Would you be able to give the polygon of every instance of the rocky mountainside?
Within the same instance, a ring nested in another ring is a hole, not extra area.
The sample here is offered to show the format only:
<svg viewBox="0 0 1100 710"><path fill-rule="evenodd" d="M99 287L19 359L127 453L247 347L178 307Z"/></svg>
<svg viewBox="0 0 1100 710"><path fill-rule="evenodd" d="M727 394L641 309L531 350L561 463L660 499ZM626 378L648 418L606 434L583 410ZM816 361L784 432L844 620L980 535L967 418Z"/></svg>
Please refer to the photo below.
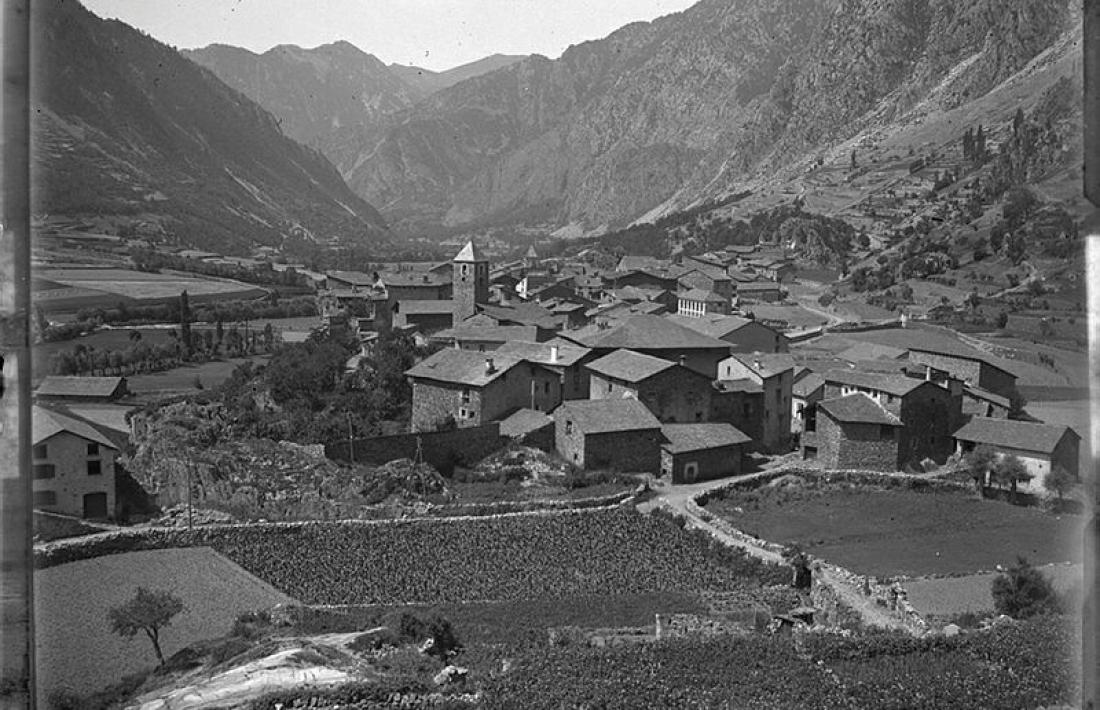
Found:
<svg viewBox="0 0 1100 710"><path fill-rule="evenodd" d="M103 21L75 2L50 0L35 4L32 29L36 50L32 87L35 213L57 217L113 219L120 225L139 225L144 233L229 253L241 253L258 244L277 245L289 236L309 240L335 240L350 244L376 243L386 238L386 226L378 211L349 189L336 169L322 155L286 137L272 114L171 48L118 21Z"/></svg>
<svg viewBox="0 0 1100 710"><path fill-rule="evenodd" d="M402 226L467 226L513 222L576 223L588 228L625 223L655 209L667 211L737 191L756 174L771 173L868 128L898 120L934 93L941 103L973 101L1016 72L1073 26L1069 0L980 0L962 5L946 0L703 0L686 11L648 23L630 24L604 39L570 47L558 61L535 56L436 93L401 116L382 139L343 164L356 166L345 174L350 185Z"/></svg>

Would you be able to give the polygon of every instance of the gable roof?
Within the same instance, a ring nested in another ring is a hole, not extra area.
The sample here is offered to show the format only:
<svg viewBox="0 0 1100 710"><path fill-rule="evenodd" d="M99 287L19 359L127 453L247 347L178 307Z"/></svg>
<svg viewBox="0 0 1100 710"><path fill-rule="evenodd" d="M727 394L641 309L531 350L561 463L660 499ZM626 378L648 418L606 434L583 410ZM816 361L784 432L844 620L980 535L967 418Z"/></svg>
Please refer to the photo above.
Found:
<svg viewBox="0 0 1100 710"><path fill-rule="evenodd" d="M449 348L439 351L405 372L408 377L480 387L490 383L520 363L520 359L505 355L489 354L466 350ZM487 364L490 359L493 363L493 372L487 372Z"/></svg>
<svg viewBox="0 0 1100 710"><path fill-rule="evenodd" d="M1081 437L1070 427L1014 420L982 417L975 417L953 434L956 439L987 444L994 446L1050 454L1068 430L1078 441Z"/></svg>
<svg viewBox="0 0 1100 710"><path fill-rule="evenodd" d="M108 398L114 396L119 389L125 382L125 377L99 377L65 376L52 375L46 377L39 385L35 392L38 396L77 397L91 397Z"/></svg>
<svg viewBox="0 0 1100 710"><path fill-rule="evenodd" d="M546 413L527 408L522 408L500 421L499 430L501 436L516 437L521 437L553 423L553 418Z"/></svg>
<svg viewBox="0 0 1100 710"><path fill-rule="evenodd" d="M792 396L803 398L807 398L818 389L824 386L826 380L819 374L815 373L811 373L796 381L792 386Z"/></svg>
<svg viewBox="0 0 1100 710"><path fill-rule="evenodd" d="M668 441L661 447L673 454L718 448L752 442L750 437L728 423L681 423L677 424L663 424L662 433Z"/></svg>
<svg viewBox="0 0 1100 710"><path fill-rule="evenodd" d="M117 450L117 446L105 434L101 432L90 422L69 413L64 413L57 410L35 405L32 412L32 444L36 445L59 433L66 432Z"/></svg>
<svg viewBox="0 0 1100 710"><path fill-rule="evenodd" d="M576 427L586 434L608 433L613 432L660 429L661 423L641 402L632 398L617 399L585 400L566 400L554 412L555 421L565 419L573 422Z"/></svg>
<svg viewBox="0 0 1100 710"><path fill-rule="evenodd" d="M821 374L827 383L863 387L883 392L896 396L904 396L927 381L902 375L863 372L854 370L831 369Z"/></svg>
<svg viewBox="0 0 1100 710"><path fill-rule="evenodd" d="M586 364L589 370L600 374L629 382L640 382L668 369L676 367L674 363L668 360L624 349L620 349Z"/></svg>
<svg viewBox="0 0 1100 710"><path fill-rule="evenodd" d="M488 260L476 245L473 240L469 240L466 244L451 261L458 262L487 262Z"/></svg>
<svg viewBox="0 0 1100 710"><path fill-rule="evenodd" d="M752 323L762 328L768 328L752 320L738 316L732 315L710 314L695 318L677 314L671 314L664 317L676 323L713 338L720 339Z"/></svg>
<svg viewBox="0 0 1100 710"><path fill-rule="evenodd" d="M589 354L591 350L559 338L555 338L549 341L541 343L524 340L511 340L503 344L496 352L520 358L529 362L552 366L567 367L575 364ZM551 361L551 350L555 345L558 349L558 355L557 360Z"/></svg>
<svg viewBox="0 0 1100 710"><path fill-rule="evenodd" d="M397 302L398 304L397 312L407 314L453 314L455 307L455 301L447 299L440 300L436 299L427 300L425 299L415 299L413 300L401 300Z"/></svg>
<svg viewBox="0 0 1100 710"><path fill-rule="evenodd" d="M979 387L967 385L963 385L963 390L964 394L973 398L986 401L994 404L1005 409L1011 409L1011 400L1007 397L999 395Z"/></svg>
<svg viewBox="0 0 1100 710"><path fill-rule="evenodd" d="M522 302L512 305L502 305L478 304L479 313L497 321L510 321L524 325L532 325L553 330L557 328L558 324L551 312L537 303Z"/></svg>
<svg viewBox="0 0 1100 710"><path fill-rule="evenodd" d="M762 378L768 378L787 371L793 371L795 364L792 356L785 353L770 353L755 352L751 353L735 353L732 357L743 365Z"/></svg>
<svg viewBox="0 0 1100 710"><path fill-rule="evenodd" d="M935 342L919 345L909 345L908 350L912 352L920 352L980 362L1011 376L1015 379L1016 375L993 362L988 355L977 349L958 341L953 341L947 338L937 338Z"/></svg>
<svg viewBox="0 0 1100 710"><path fill-rule="evenodd" d="M335 270L325 272L326 277L359 286L373 286L376 281L375 277L371 274L355 271L350 271Z"/></svg>
<svg viewBox="0 0 1100 710"><path fill-rule="evenodd" d="M894 415L886 410L864 393L856 393L842 397L824 400L817 405L835 420L847 423L864 423L897 426L902 426L901 421Z"/></svg>
<svg viewBox="0 0 1100 710"><path fill-rule="evenodd" d="M684 300L718 303L726 303L727 299L714 292L698 288L693 288L679 294L678 298Z"/></svg>
<svg viewBox="0 0 1100 710"><path fill-rule="evenodd" d="M717 390L721 392L736 392L754 394L763 394L763 386L752 379L746 378L739 378L737 379L721 379L713 381L712 385Z"/></svg>
<svg viewBox="0 0 1100 710"><path fill-rule="evenodd" d="M638 350L669 349L683 350L700 349L729 349L729 343L710 337L660 316L645 314L639 314L627 318L611 328L605 329L591 327L572 332L566 336L589 347L602 348L625 348Z"/></svg>
<svg viewBox="0 0 1100 710"><path fill-rule="evenodd" d="M837 354L839 358L853 363L865 360L872 360L883 359L896 360L907 356L907 350L900 348L869 342L860 342Z"/></svg>
<svg viewBox="0 0 1100 710"><path fill-rule="evenodd" d="M440 331L431 336L431 340L466 341L478 341L506 343L511 340L534 340L537 334L537 328L533 326L488 326L462 325Z"/></svg>
<svg viewBox="0 0 1100 710"><path fill-rule="evenodd" d="M777 291L781 289L781 285L776 282L768 280L754 280L756 281L743 282L738 285L736 289L740 292L767 291Z"/></svg>

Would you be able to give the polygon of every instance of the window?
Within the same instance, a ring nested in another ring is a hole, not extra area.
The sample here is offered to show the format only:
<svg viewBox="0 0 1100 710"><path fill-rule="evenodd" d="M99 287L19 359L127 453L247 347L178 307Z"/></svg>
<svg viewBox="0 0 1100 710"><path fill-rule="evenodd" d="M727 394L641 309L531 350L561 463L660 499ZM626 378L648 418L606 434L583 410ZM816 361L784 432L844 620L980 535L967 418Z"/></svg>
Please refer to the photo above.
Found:
<svg viewBox="0 0 1100 710"><path fill-rule="evenodd" d="M751 405L748 403L744 403L742 408L744 417L748 417L751 416Z"/></svg>
<svg viewBox="0 0 1100 710"><path fill-rule="evenodd" d="M471 419L473 415L472 416L472 411L465 408L460 408L459 413L459 419Z"/></svg>
<svg viewBox="0 0 1100 710"><path fill-rule="evenodd" d="M33 458L38 459L44 459L48 457L48 450L46 444L41 444L33 447Z"/></svg>
<svg viewBox="0 0 1100 710"><path fill-rule="evenodd" d="M55 468L53 464L43 463L45 464L35 464L33 467L33 474L35 479L46 479L55 477Z"/></svg>
<svg viewBox="0 0 1100 710"><path fill-rule="evenodd" d="M894 427L887 425L880 425L880 439L885 440L892 440L894 437Z"/></svg>
<svg viewBox="0 0 1100 710"><path fill-rule="evenodd" d="M471 400L471 395L469 389L464 389L461 394L461 404L469 404Z"/></svg>
<svg viewBox="0 0 1100 710"><path fill-rule="evenodd" d="M609 381L607 384L607 392L609 392L609 393L613 391L613 384Z"/></svg>
<svg viewBox="0 0 1100 710"><path fill-rule="evenodd" d="M87 460L87 474L90 476L100 475L102 472L101 465L101 461L97 460Z"/></svg>
<svg viewBox="0 0 1100 710"><path fill-rule="evenodd" d="M56 493L53 491L35 491L33 494L33 505L38 506L49 506L56 505Z"/></svg>
<svg viewBox="0 0 1100 710"><path fill-rule="evenodd" d="M545 381L547 382L544 382L544 392L545 394L549 394L550 390L550 385L549 381Z"/></svg>
<svg viewBox="0 0 1100 710"><path fill-rule="evenodd" d="M573 423L570 419L566 421L565 429L565 433L568 434L572 434L573 430Z"/></svg>
<svg viewBox="0 0 1100 710"><path fill-rule="evenodd" d="M87 456L99 456L99 444L92 442L87 444Z"/></svg>

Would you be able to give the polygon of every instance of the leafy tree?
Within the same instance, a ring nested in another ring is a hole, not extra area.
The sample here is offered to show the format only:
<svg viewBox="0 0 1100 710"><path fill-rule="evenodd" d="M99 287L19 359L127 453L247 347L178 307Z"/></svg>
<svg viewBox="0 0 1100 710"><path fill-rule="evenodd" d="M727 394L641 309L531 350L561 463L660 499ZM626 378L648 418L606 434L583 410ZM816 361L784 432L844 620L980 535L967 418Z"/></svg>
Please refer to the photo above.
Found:
<svg viewBox="0 0 1100 710"><path fill-rule="evenodd" d="M160 631L171 624L172 619L184 609L183 602L168 591L160 590L150 590L139 586L134 597L122 605L112 608L107 613L113 631L126 638L131 638L141 631L145 632L153 646L159 665L163 665L164 659L159 640Z"/></svg>
<svg viewBox="0 0 1100 710"><path fill-rule="evenodd" d="M1060 465L1055 465L1045 479L1044 482L1045 487L1056 494L1059 501L1063 500L1065 494L1074 488L1077 484L1077 479L1064 467Z"/></svg>
<svg viewBox="0 0 1100 710"><path fill-rule="evenodd" d="M1013 454L1001 458L993 467L993 477L1002 486L1008 485L1014 494L1019 484L1030 480L1032 476L1021 459Z"/></svg>
<svg viewBox="0 0 1100 710"><path fill-rule="evenodd" d="M996 453L992 448L987 445L980 445L967 454L966 459L966 463L968 471L975 484L977 491L981 492L987 476L996 463Z"/></svg>
<svg viewBox="0 0 1100 710"><path fill-rule="evenodd" d="M1058 599L1051 583L1021 555L1015 565L993 580L992 589L995 611L1015 618L1022 619L1058 610Z"/></svg>
<svg viewBox="0 0 1100 710"><path fill-rule="evenodd" d="M191 321L191 316L189 304L189 299L186 289L180 293L179 302L181 333L181 339L185 349L185 354L190 355L192 346L191 331L190 325Z"/></svg>

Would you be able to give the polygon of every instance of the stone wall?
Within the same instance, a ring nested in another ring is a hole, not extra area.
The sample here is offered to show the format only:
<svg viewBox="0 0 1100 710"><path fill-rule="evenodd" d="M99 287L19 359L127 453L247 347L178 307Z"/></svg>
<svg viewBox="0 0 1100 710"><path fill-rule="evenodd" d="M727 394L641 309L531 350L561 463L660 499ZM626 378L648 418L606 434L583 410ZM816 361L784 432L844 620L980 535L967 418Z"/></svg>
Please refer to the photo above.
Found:
<svg viewBox="0 0 1100 710"><path fill-rule="evenodd" d="M729 446L684 453L673 454L665 450L661 452L662 464L662 475L670 473L673 484L686 483L708 480L725 476L740 474L742 461L741 445L735 444ZM685 476L685 465L691 462L697 463L698 469L694 479L688 480Z"/></svg>
<svg viewBox="0 0 1100 710"><path fill-rule="evenodd" d="M657 473L660 465L660 442L662 438L659 429L593 434L585 436L583 463L586 469L610 468L626 472L640 472Z"/></svg>
<svg viewBox="0 0 1100 710"><path fill-rule="evenodd" d="M898 456L897 427L889 427L890 435L889 439L882 439L880 425L851 423L840 424L823 411L819 411L817 418L816 443L818 450L818 458L824 468L852 468L858 466L862 469L884 471L896 471L899 466Z"/></svg>
<svg viewBox="0 0 1100 710"><path fill-rule="evenodd" d="M499 422L490 422L481 426L441 432L423 432L354 440L350 445L346 440L325 445L325 457L342 462L381 464L400 458L416 458L418 450L424 461L438 469L445 471L453 468L454 464L471 465L508 444L508 439L499 435Z"/></svg>

